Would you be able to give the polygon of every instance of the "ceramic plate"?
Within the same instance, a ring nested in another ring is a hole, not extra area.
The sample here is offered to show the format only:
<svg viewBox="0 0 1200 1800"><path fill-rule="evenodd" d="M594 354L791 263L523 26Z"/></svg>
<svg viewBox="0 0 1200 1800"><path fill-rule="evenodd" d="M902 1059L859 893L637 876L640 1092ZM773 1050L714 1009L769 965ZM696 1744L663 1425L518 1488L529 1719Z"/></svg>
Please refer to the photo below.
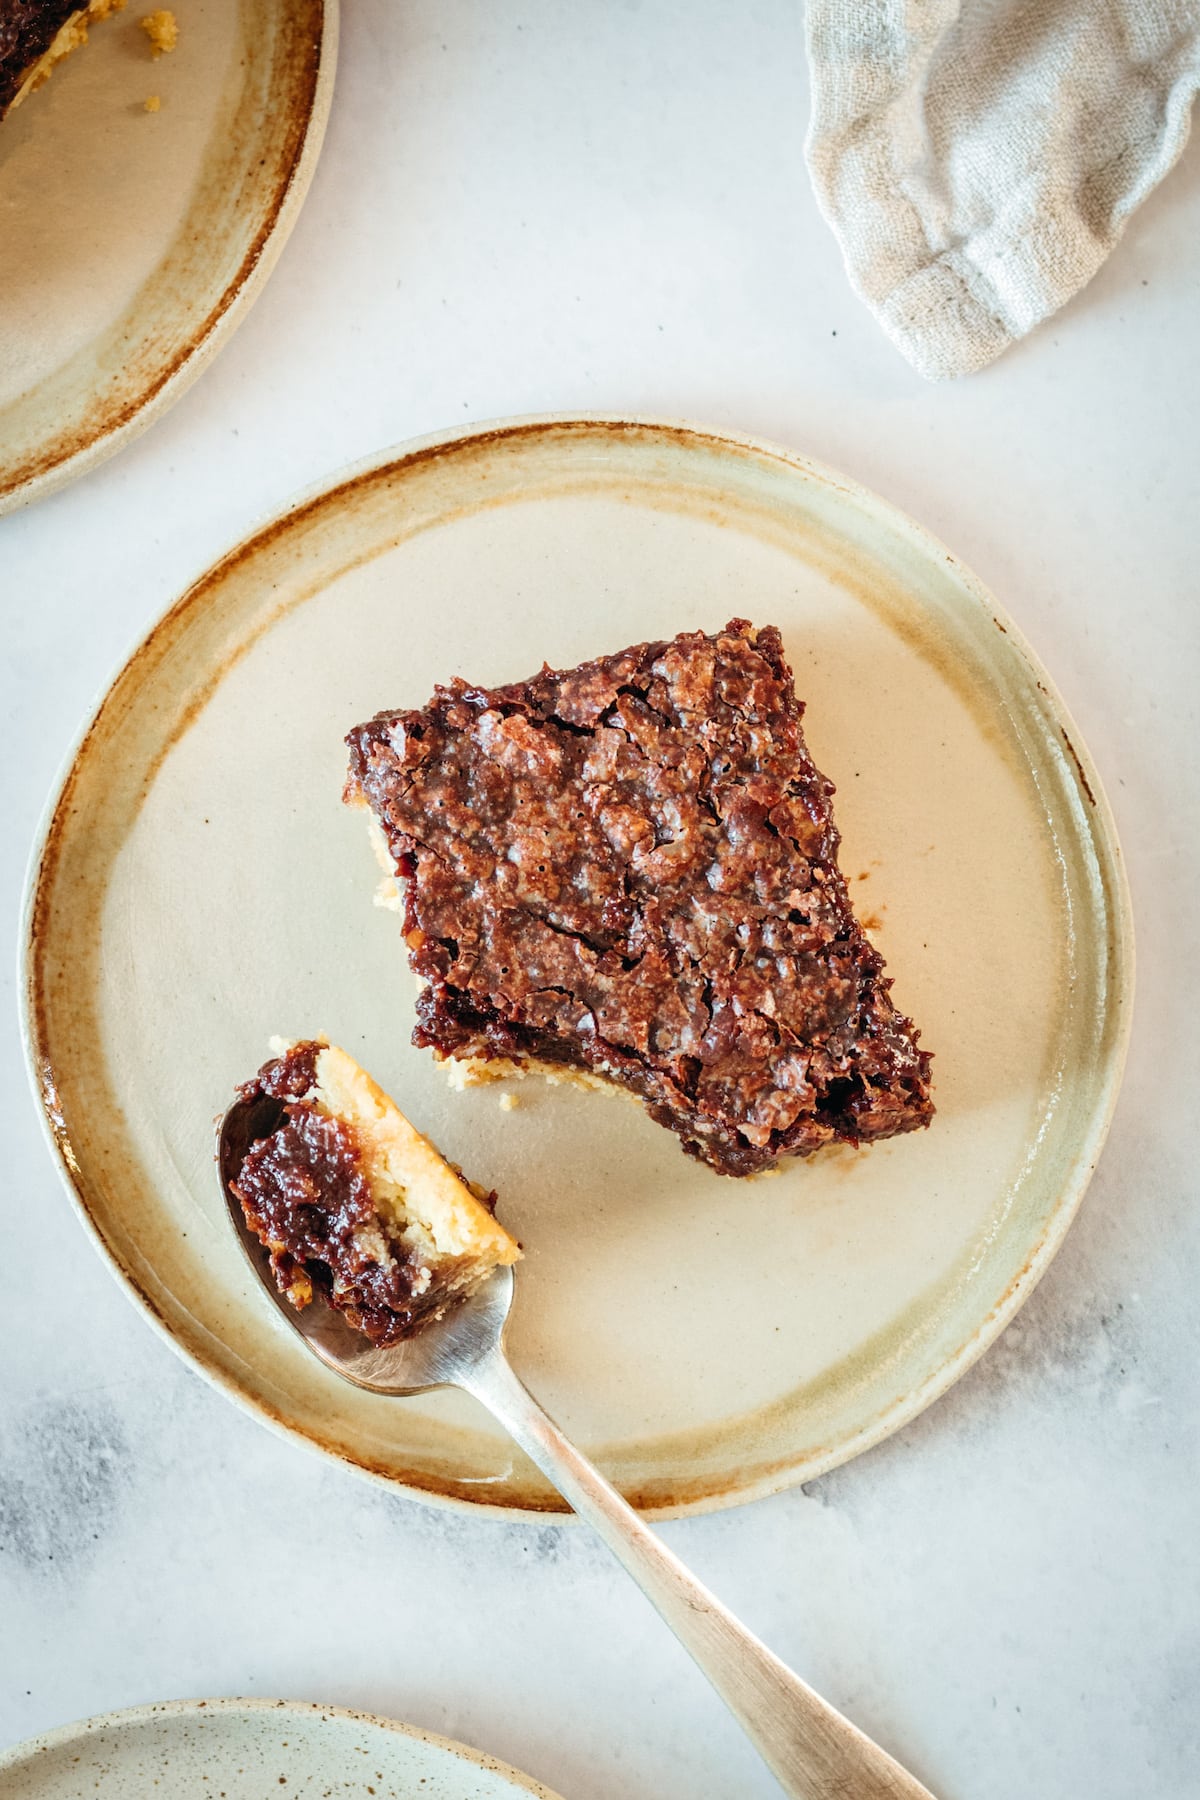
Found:
<svg viewBox="0 0 1200 1800"><path fill-rule="evenodd" d="M169 1703L110 1714L61 1728L0 1755L0 1800L93 1800L98 1791L120 1795L122 1800L153 1800L221 1794L228 1800L258 1800L284 1786L288 1795L409 1800L420 1790L421 1800L512 1800L513 1795L555 1800L550 1791L503 1764L466 1747L406 1725L342 1709L297 1702L231 1699Z"/></svg>
<svg viewBox="0 0 1200 1800"><path fill-rule="evenodd" d="M511 1329L512 1359L533 1390L639 1506L664 1515L725 1505L813 1475L881 1439L947 1387L1010 1318L1058 1247L1098 1155L1119 1078L1130 998L1130 923L1113 826L1091 762L1047 679L1007 617L945 549L879 499L786 451L682 427L597 419L519 422L414 445L306 500L225 557L174 606L121 672L77 751L52 813L29 901L28 1021L30 1058L61 1164L97 1240L154 1319L203 1370L262 1416L362 1469L426 1494L505 1509L558 1509L558 1498L465 1395L393 1401L349 1388L309 1357L249 1276L223 1213L212 1162L213 1118L265 1055L269 1035L325 1032L360 1058L454 1161L500 1192L502 1216L526 1246ZM862 1151L834 1150L764 1181L732 1182L683 1157L674 1137L622 1099L523 1082L506 1112L494 1087L458 1094L410 1039L414 995L396 915L371 906L378 872L361 815L341 805L345 729L384 707L419 704L451 674L491 685L689 627L717 628L734 614L782 627L817 764L836 781L843 864L857 905L936 1061L934 1128Z"/></svg>
<svg viewBox="0 0 1200 1800"><path fill-rule="evenodd" d="M338 0L171 0L180 27L177 50L155 61L137 18L153 7L135 3L92 29L87 46L69 58L0 125L0 208L7 246L0 272L0 513L62 485L120 447L176 399L230 334L265 280L296 218L316 162L333 87ZM147 114L144 102L154 95L161 109Z"/></svg>

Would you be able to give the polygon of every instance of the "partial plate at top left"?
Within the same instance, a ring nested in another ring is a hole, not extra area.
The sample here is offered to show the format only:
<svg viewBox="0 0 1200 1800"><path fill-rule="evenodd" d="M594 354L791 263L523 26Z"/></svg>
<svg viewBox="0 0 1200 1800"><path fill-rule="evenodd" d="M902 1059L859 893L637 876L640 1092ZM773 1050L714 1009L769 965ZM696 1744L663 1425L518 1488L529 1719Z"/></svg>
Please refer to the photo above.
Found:
<svg viewBox="0 0 1200 1800"><path fill-rule="evenodd" d="M153 5L136 1L92 28L88 45L70 56L0 124L0 215L5 221L6 254L0 262L0 514L24 504L81 475L148 425L186 389L233 330L266 279L298 213L319 153L332 91L337 38L337 0L173 0L180 33L176 50L156 59L138 21Z"/></svg>

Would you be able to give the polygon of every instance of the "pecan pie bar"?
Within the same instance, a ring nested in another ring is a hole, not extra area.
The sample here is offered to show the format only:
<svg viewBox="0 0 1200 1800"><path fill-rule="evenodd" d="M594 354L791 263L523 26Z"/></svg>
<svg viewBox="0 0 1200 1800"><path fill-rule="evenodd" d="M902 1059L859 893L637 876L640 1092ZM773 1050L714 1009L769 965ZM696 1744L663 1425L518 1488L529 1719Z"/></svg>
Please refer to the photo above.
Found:
<svg viewBox="0 0 1200 1800"><path fill-rule="evenodd" d="M626 1088L697 1157L722 1174L748 1175L831 1142L875 1140L929 1124L929 1056L891 1000L882 959L855 918L838 864L831 784L812 764L801 731L802 710L777 629L735 620L713 636L696 631L492 690L453 680L419 710L384 712L351 732L347 799L370 807L399 883L410 962L421 982L414 1042L479 1074L537 1067Z"/></svg>

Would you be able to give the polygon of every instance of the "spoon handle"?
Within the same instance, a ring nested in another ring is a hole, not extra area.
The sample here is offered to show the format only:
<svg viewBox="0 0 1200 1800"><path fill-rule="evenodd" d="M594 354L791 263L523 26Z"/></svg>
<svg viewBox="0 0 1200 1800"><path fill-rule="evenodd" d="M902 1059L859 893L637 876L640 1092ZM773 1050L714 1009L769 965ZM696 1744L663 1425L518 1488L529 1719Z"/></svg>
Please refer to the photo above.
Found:
<svg viewBox="0 0 1200 1800"><path fill-rule="evenodd" d="M788 1794L799 1800L932 1800L930 1792L794 1674L703 1587L586 1458L574 1447L528 1392L497 1347L458 1379L486 1406L565 1497L576 1513L594 1528L650 1600L724 1700Z"/></svg>

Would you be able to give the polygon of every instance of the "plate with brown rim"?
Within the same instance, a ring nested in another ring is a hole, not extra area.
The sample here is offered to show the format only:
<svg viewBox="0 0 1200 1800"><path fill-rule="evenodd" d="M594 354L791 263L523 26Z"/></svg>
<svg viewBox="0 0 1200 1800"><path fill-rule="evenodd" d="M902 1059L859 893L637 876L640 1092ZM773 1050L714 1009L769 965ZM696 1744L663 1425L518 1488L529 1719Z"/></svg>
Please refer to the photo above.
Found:
<svg viewBox="0 0 1200 1800"><path fill-rule="evenodd" d="M294 223L316 164L330 104L337 48L337 0L175 0L178 46L156 59L138 21L152 6L130 6L92 26L87 44L70 55L0 123L0 209L10 250L0 263L0 514L48 493L90 469L150 424L189 386L232 332L261 289Z"/></svg>
<svg viewBox="0 0 1200 1800"><path fill-rule="evenodd" d="M268 1036L326 1033L360 1059L467 1174L499 1190L501 1216L526 1246L509 1340L517 1370L638 1506L663 1516L727 1506L813 1476L881 1440L944 1391L1010 1320L1057 1250L1101 1151L1122 1068L1132 993L1132 933L1119 847L1095 769L1051 682L1007 615L947 550L881 499L787 449L684 425L577 417L516 421L406 446L310 495L229 553L172 606L118 675L70 761L29 880L26 979L28 1056L55 1154L86 1224L129 1290L178 1350L259 1417L372 1475L434 1499L506 1513L559 1511L560 1500L466 1395L396 1401L350 1389L309 1357L254 1283L224 1216L213 1170L213 1118L265 1055ZM414 992L395 915L371 906L377 871L360 815L341 804L347 729L380 709L418 704L455 673L489 686L736 615L782 628L815 761L836 783L843 864L858 908L935 1060L933 1128L866 1149L825 1151L763 1181L716 1177L632 1105L527 1079L504 1110L495 1087L454 1092L427 1055L410 1047Z"/></svg>

